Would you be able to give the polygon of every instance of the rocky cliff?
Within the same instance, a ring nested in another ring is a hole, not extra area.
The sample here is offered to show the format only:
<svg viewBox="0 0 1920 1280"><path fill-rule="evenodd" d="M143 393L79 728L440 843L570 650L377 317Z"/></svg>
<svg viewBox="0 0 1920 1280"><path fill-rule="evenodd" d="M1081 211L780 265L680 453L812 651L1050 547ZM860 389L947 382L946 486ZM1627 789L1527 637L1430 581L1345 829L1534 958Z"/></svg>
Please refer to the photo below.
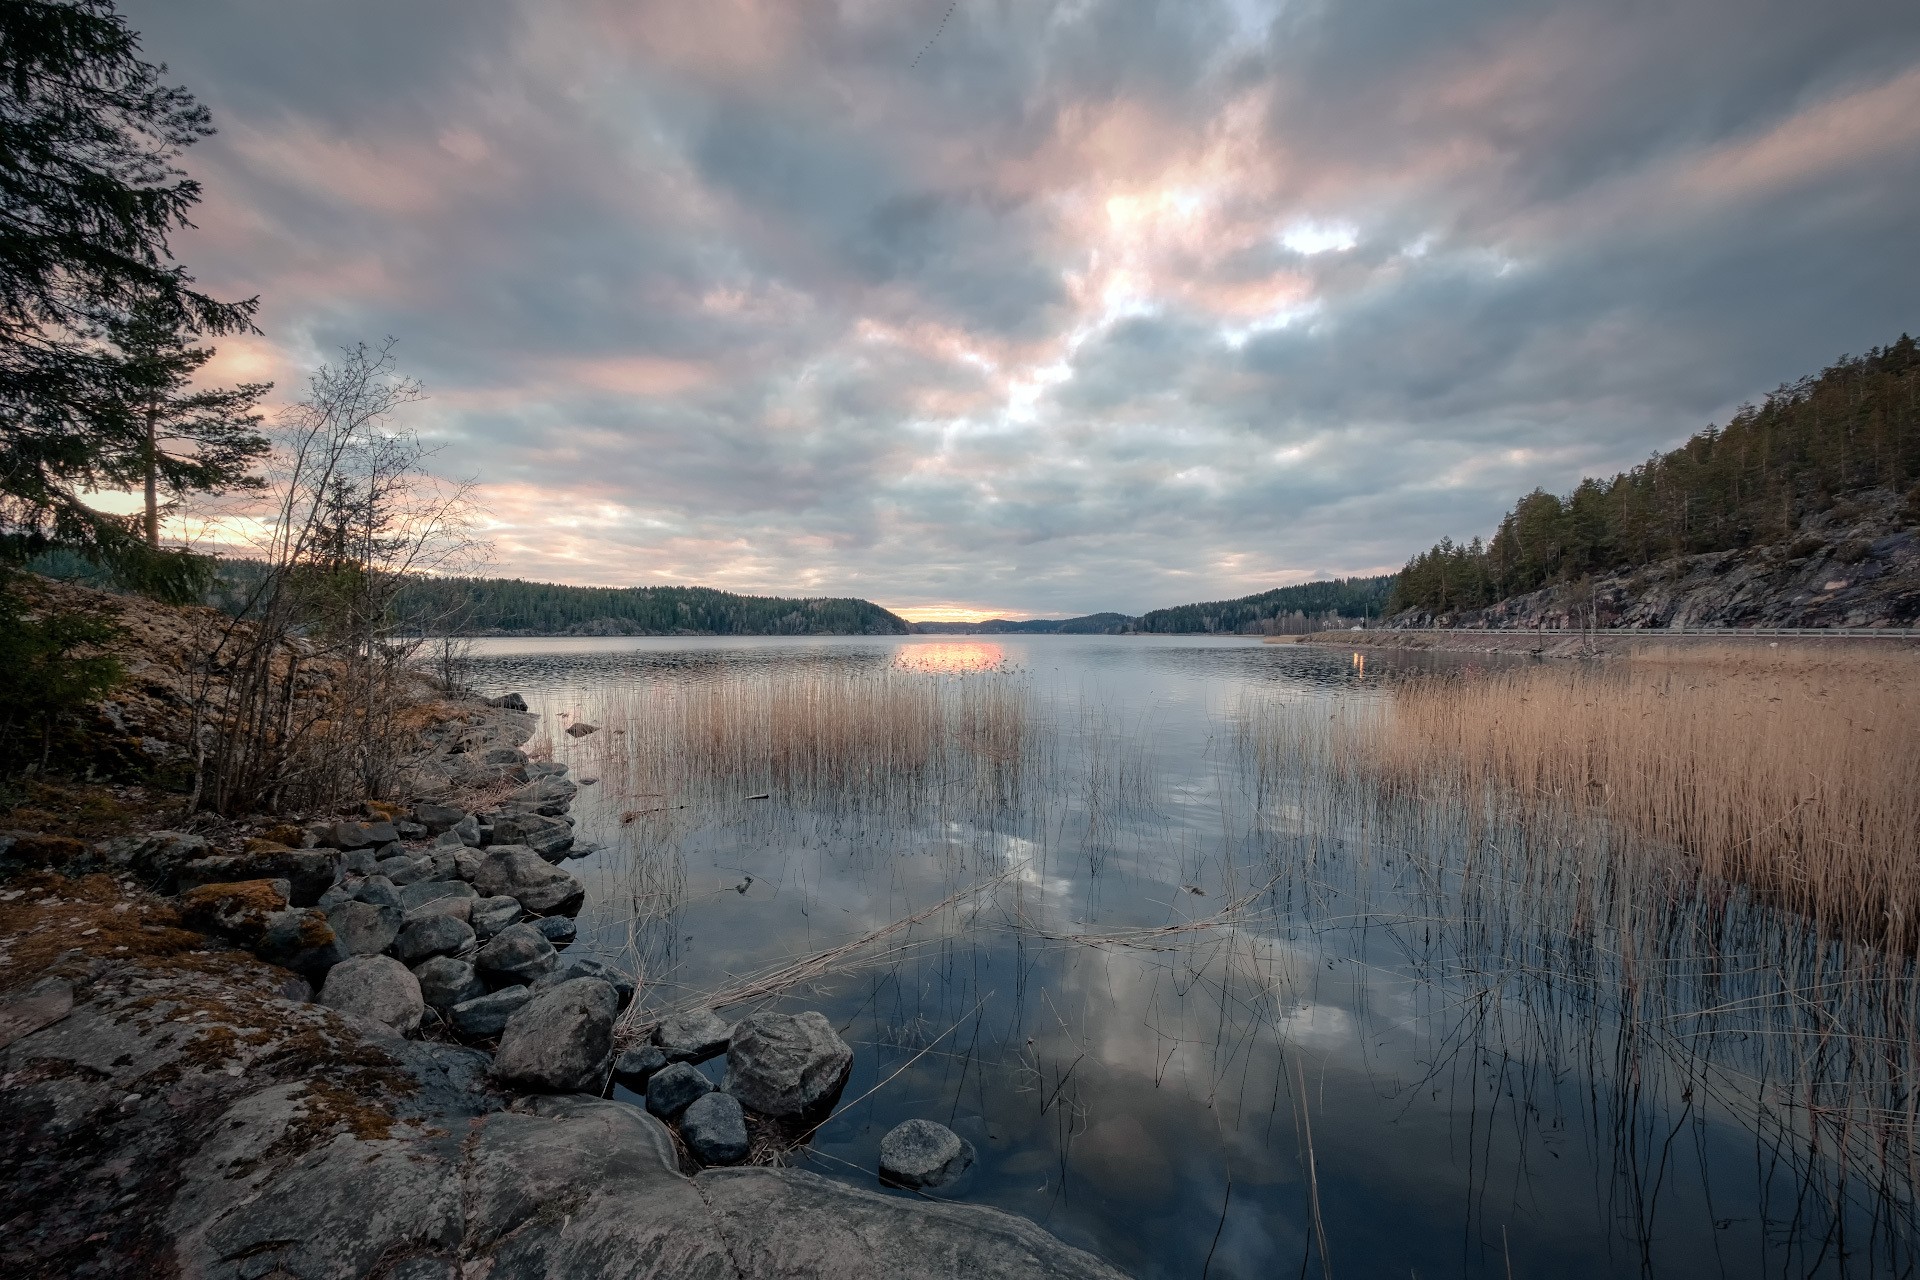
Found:
<svg viewBox="0 0 1920 1280"><path fill-rule="evenodd" d="M1480 609L1448 614L1408 611L1389 620L1389 627L1452 627L1461 629L1739 627L1773 626L1818 628L1905 627L1920 624L1920 535L1908 500L1882 489L1863 493L1805 522L1791 541L1681 558L1600 576L1585 582L1556 585Z"/></svg>

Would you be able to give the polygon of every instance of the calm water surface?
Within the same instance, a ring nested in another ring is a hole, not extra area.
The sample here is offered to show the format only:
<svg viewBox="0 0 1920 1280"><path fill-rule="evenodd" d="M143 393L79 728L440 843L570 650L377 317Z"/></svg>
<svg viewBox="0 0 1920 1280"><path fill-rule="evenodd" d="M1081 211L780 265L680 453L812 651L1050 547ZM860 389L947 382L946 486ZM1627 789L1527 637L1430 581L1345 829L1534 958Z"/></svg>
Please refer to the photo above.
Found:
<svg viewBox="0 0 1920 1280"><path fill-rule="evenodd" d="M1912 1215L1769 1111L1767 1070L1753 1032L1695 1017L1729 1003L1723 973L1680 994L1691 1038L1662 1039L1660 1017L1623 1029L1617 968L1563 945L1548 913L1525 918L1470 891L1473 858L1500 859L1506 838L1462 826L1454 849L1411 848L1445 826L1389 822L1250 763L1244 725L1262 705L1310 717L1344 699L1378 698L1407 667L1337 649L1193 637L912 637L908 638L491 640L480 642L475 683L487 692L521 691L576 777L601 777L575 804L581 838L603 849L569 865L590 887L578 946L642 970L655 1003L718 988L732 976L844 942L989 880L992 887L878 943L865 968L826 976L780 1003L825 1011L857 1052L840 1107L800 1162L825 1176L872 1188L880 1136L916 1115L950 1124L978 1149L977 1167L945 1196L1019 1213L1139 1276L1764 1276L1908 1274ZM997 681L1026 709L1027 729L1016 767L947 769L832 788L763 777L717 778L658 797L629 794L617 758L647 738L647 708L690 693L809 675L932 681L953 695ZM577 740L558 732L576 716L604 727Z"/></svg>

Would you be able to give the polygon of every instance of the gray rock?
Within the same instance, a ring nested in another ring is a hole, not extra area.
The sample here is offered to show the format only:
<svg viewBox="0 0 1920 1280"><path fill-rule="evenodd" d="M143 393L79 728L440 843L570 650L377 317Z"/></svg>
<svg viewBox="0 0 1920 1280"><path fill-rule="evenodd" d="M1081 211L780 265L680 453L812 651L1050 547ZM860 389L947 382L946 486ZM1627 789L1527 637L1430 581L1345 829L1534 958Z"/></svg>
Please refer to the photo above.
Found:
<svg viewBox="0 0 1920 1280"><path fill-rule="evenodd" d="M578 786L561 775L548 774L536 778L508 795L502 807L512 809L521 809L548 816L557 816L565 811L577 794Z"/></svg>
<svg viewBox="0 0 1920 1280"><path fill-rule="evenodd" d="M529 762L529 757L524 752L512 747L494 747L486 750L481 756L480 763L492 767L515 766L526 766Z"/></svg>
<svg viewBox="0 0 1920 1280"><path fill-rule="evenodd" d="M734 1030L728 1053L726 1089L750 1109L769 1116L798 1116L830 1103L844 1083L852 1063L852 1051L820 1012L809 1011L796 1015L765 1011L746 1018Z"/></svg>
<svg viewBox="0 0 1920 1280"><path fill-rule="evenodd" d="M505 928L479 949L474 959L475 966L485 979L494 984L529 984L557 967L558 954L538 930L525 922Z"/></svg>
<svg viewBox="0 0 1920 1280"><path fill-rule="evenodd" d="M347 852L342 855L341 863L343 874L370 875L376 873L378 860L371 850L363 849Z"/></svg>
<svg viewBox="0 0 1920 1280"><path fill-rule="evenodd" d="M613 1077L623 1085L638 1092L643 1092L650 1077L667 1065L667 1060L659 1048L653 1045L646 1045L621 1051L613 1065Z"/></svg>
<svg viewBox="0 0 1920 1280"><path fill-rule="evenodd" d="M424 1012L424 1003L420 983L404 964L387 956L360 956L338 963L328 973L319 995L321 1004L379 1022L403 1034L417 1030Z"/></svg>
<svg viewBox="0 0 1920 1280"><path fill-rule="evenodd" d="M462 846L453 850L455 873L458 879L469 883L473 881L485 859L486 854L477 849Z"/></svg>
<svg viewBox="0 0 1920 1280"><path fill-rule="evenodd" d="M692 1101L680 1115L679 1129L693 1155L705 1166L738 1164L748 1154L749 1144L743 1111L737 1100L723 1092L711 1092Z"/></svg>
<svg viewBox="0 0 1920 1280"><path fill-rule="evenodd" d="M882 1138L879 1154L879 1173L882 1181L910 1188L935 1188L951 1183L973 1163L975 1149L946 1126L916 1117L897 1125Z"/></svg>
<svg viewBox="0 0 1920 1280"><path fill-rule="evenodd" d="M653 1074L649 1080L646 1091L646 1103L648 1111L665 1119L671 1120L685 1110L694 1100L713 1091L715 1085L692 1064L680 1062L671 1064Z"/></svg>
<svg viewBox="0 0 1920 1280"><path fill-rule="evenodd" d="M459 841L467 847L479 847L482 842L481 825L476 816L469 814L460 819L448 832L458 837Z"/></svg>
<svg viewBox="0 0 1920 1280"><path fill-rule="evenodd" d="M414 806L414 819L425 827L430 834L439 835L453 828L467 815L464 811L456 807L431 803L421 803Z"/></svg>
<svg viewBox="0 0 1920 1280"><path fill-rule="evenodd" d="M292 906L312 906L334 884L340 873L341 856L337 851L280 849L255 854L217 855L196 859L178 868L173 878L174 890L183 892L203 884L235 882L261 878L286 879L290 885Z"/></svg>
<svg viewBox="0 0 1920 1280"><path fill-rule="evenodd" d="M407 911L405 917L408 923L431 916L444 916L469 924L471 905L476 899L471 897L443 896L431 899Z"/></svg>
<svg viewBox="0 0 1920 1280"><path fill-rule="evenodd" d="M535 926L556 949L563 949L574 941L577 935L577 927L573 919L563 916L549 916L535 921Z"/></svg>
<svg viewBox="0 0 1920 1280"><path fill-rule="evenodd" d="M495 1078L512 1087L562 1093L599 1092L612 1056L612 1027L620 1009L612 987L595 979L575 979L533 998L507 1020L492 1067Z"/></svg>
<svg viewBox="0 0 1920 1280"><path fill-rule="evenodd" d="M664 1019L655 1030L652 1038L670 1062L702 1062L726 1051L734 1029L710 1010L701 1009Z"/></svg>
<svg viewBox="0 0 1920 1280"><path fill-rule="evenodd" d="M525 766L530 779L537 779L543 777L564 775L569 772L569 766L564 763L552 761L531 761Z"/></svg>
<svg viewBox="0 0 1920 1280"><path fill-rule="evenodd" d="M587 736L599 731L598 726L582 721L577 721L567 728L566 732L568 736L577 738Z"/></svg>
<svg viewBox="0 0 1920 1280"><path fill-rule="evenodd" d="M311 908L290 908L269 916L261 941L255 945L255 954L265 961L291 970L315 984L320 983L332 967L348 958L348 954L321 911Z"/></svg>
<svg viewBox="0 0 1920 1280"><path fill-rule="evenodd" d="M431 879L435 869L430 858L401 855L383 859L378 864L378 871L398 887L403 887Z"/></svg>
<svg viewBox="0 0 1920 1280"><path fill-rule="evenodd" d="M512 1014L534 997L528 987L511 986L482 996L478 996L452 1006L447 1013L457 1034L478 1040L500 1034Z"/></svg>
<svg viewBox="0 0 1920 1280"><path fill-rule="evenodd" d="M353 896L360 900L383 906L391 906L404 911L404 907L392 881L383 875L375 874L367 877L357 884Z"/></svg>
<svg viewBox="0 0 1920 1280"><path fill-rule="evenodd" d="M608 982L616 988L623 1008L630 1004L636 993L636 983L632 976L618 967L596 958L583 957L565 962L563 967L571 977L596 977Z"/></svg>
<svg viewBox="0 0 1920 1280"><path fill-rule="evenodd" d="M401 887L398 891L398 900L403 909L410 911L434 900L447 898L476 899L479 895L471 886L458 880L432 880L418 882Z"/></svg>
<svg viewBox="0 0 1920 1280"><path fill-rule="evenodd" d="M393 945L403 926L403 914L397 906L380 905L358 898L351 898L328 909L325 917L346 954L350 956L379 955Z"/></svg>
<svg viewBox="0 0 1920 1280"><path fill-rule="evenodd" d="M560 861L574 842L572 827L564 819L535 812L501 811L492 815L492 843L496 845L526 846L548 862Z"/></svg>
<svg viewBox="0 0 1920 1280"><path fill-rule="evenodd" d="M515 711L526 712L528 708L524 698L518 692L512 692L493 698L487 699L487 705L491 707Z"/></svg>
<svg viewBox="0 0 1920 1280"><path fill-rule="evenodd" d="M378 847L373 851L377 859L383 860L390 857L409 856L405 845L397 839Z"/></svg>
<svg viewBox="0 0 1920 1280"><path fill-rule="evenodd" d="M344 820L334 824L331 835L332 842L337 849L351 850L388 844L398 839L398 833L393 823L384 819L368 823Z"/></svg>
<svg viewBox="0 0 1920 1280"><path fill-rule="evenodd" d="M584 899L584 886L569 873L548 863L536 852L523 846L503 845L489 849L474 877L473 884L482 896L507 895L517 899L529 911L545 915L571 915L577 912Z"/></svg>
<svg viewBox="0 0 1920 1280"><path fill-rule="evenodd" d="M205 836L164 830L105 842L101 846L102 854L110 865L127 870L149 883L157 883L164 888L172 886L177 869L190 862L211 854L211 847Z"/></svg>
<svg viewBox="0 0 1920 1280"><path fill-rule="evenodd" d="M402 820L394 822L395 827L402 841L416 841L423 840L432 834L425 825L414 821Z"/></svg>
<svg viewBox="0 0 1920 1280"><path fill-rule="evenodd" d="M431 915L406 922L392 945L392 954L404 965L411 966L419 964L432 957L459 952L474 941L473 930L464 922L447 915Z"/></svg>
<svg viewBox="0 0 1920 1280"><path fill-rule="evenodd" d="M422 997L426 1004L444 1011L458 1004L485 996L486 988L471 965L452 956L435 956L414 968L414 974L419 983Z"/></svg>
<svg viewBox="0 0 1920 1280"><path fill-rule="evenodd" d="M476 898L470 905L468 920L480 940L484 942L520 920L524 912L515 898L504 896L486 898Z"/></svg>

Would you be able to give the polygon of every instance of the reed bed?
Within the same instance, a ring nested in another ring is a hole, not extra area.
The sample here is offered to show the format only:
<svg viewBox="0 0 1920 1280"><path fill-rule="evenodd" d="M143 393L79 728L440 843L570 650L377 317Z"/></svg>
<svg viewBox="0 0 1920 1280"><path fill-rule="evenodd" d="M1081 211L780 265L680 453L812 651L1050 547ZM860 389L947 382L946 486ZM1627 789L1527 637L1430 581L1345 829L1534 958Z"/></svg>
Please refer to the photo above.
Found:
<svg viewBox="0 0 1920 1280"><path fill-rule="evenodd" d="M1626 837L1685 855L1690 872L1707 881L1735 884L1836 934L1910 953L1920 941L1920 655L1788 649L1761 654L1730 648L1646 652L1606 665L1534 666L1477 675L1415 678L1374 703L1344 705L1304 741L1280 748L1281 756L1318 755L1342 773L1412 797L1478 796L1523 818L1563 814L1603 820Z"/></svg>
<svg viewBox="0 0 1920 1280"><path fill-rule="evenodd" d="M735 675L720 681L636 684L615 690L595 714L613 731L595 739L595 762L614 789L639 802L684 800L695 793L826 792L882 791L892 794L900 784L946 783L963 774L1011 786L1032 750L1037 726L1022 685L999 672L976 675L933 675L908 671L846 672L810 667L797 670Z"/></svg>

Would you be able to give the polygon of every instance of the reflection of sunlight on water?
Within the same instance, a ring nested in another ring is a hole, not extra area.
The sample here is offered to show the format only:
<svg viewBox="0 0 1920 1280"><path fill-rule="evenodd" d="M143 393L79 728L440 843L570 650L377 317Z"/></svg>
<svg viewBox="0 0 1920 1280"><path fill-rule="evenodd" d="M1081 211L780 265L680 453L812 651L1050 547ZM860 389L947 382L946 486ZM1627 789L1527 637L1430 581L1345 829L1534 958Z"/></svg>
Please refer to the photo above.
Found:
<svg viewBox="0 0 1920 1280"><path fill-rule="evenodd" d="M901 670L940 674L960 674L996 670L1006 662L1006 655L1000 644L983 641L962 641L905 646L897 653L894 665Z"/></svg>

